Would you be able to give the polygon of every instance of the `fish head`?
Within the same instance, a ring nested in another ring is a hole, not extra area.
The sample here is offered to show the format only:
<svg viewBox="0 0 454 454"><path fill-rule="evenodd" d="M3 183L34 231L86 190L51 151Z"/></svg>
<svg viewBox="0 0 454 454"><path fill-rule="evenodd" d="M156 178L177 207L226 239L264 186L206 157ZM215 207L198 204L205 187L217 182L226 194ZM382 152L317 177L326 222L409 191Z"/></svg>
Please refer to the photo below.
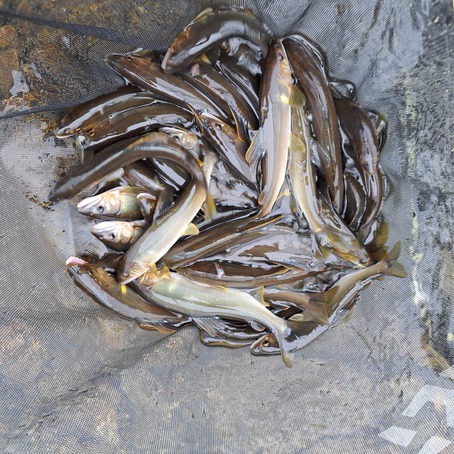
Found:
<svg viewBox="0 0 454 454"><path fill-rule="evenodd" d="M198 137L193 133L183 128L173 127L164 127L159 129L159 132L163 132L171 136L173 140L174 140L188 150L191 151L198 156L200 155L200 143Z"/></svg>
<svg viewBox="0 0 454 454"><path fill-rule="evenodd" d="M141 264L134 261L129 262L126 260L121 263L121 264L118 270L117 275L117 279L119 283L124 285L131 282L144 274L149 271L151 267L145 264Z"/></svg>
<svg viewBox="0 0 454 454"><path fill-rule="evenodd" d="M108 216L114 215L120 211L121 207L121 201L119 197L112 193L104 193L89 197L84 199L78 203L77 208L79 213L91 216L99 217Z"/></svg>
<svg viewBox="0 0 454 454"><path fill-rule="evenodd" d="M127 244L131 241L133 234L133 228L130 223L121 221L105 221L92 226L91 231L92 234L102 241L109 244Z"/></svg>

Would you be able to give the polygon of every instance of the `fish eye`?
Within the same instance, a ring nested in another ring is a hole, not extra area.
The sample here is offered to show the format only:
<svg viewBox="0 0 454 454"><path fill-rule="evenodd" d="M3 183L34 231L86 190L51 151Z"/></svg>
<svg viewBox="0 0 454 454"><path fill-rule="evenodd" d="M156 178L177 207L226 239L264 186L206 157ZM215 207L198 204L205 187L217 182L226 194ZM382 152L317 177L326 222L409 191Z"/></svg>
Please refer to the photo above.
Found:
<svg viewBox="0 0 454 454"><path fill-rule="evenodd" d="M100 205L97 206L97 210L99 213L103 213L105 209L104 206Z"/></svg>
<svg viewBox="0 0 454 454"><path fill-rule="evenodd" d="M219 130L222 130L222 125L218 123L215 123L215 128Z"/></svg>
<svg viewBox="0 0 454 454"><path fill-rule="evenodd" d="M109 236L110 241L111 240L115 240L116 239L116 235L113 233L112 232Z"/></svg>

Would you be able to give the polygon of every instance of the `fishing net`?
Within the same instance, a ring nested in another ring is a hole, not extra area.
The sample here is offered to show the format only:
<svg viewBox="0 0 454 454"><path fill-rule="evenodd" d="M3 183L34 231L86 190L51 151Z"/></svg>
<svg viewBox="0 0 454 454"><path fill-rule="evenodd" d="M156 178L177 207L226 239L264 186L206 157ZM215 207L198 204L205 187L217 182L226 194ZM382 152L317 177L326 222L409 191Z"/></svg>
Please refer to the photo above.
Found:
<svg viewBox="0 0 454 454"><path fill-rule="evenodd" d="M115 453L176 452L251 453L402 452L423 453L450 452L454 438L454 354L453 286L454 278L453 235L454 186L452 182L454 147L452 117L453 14L450 1L370 1L264 0L228 2L176 0L165 2L114 1L4 0L0 3L0 190L0 233L2 264L0 268L0 382L2 386L0 433L2 453ZM78 214L72 202L48 203L48 192L77 157L74 148L51 133L65 109L123 85L123 80L103 63L108 52L126 52L137 48L166 49L177 32L204 8L219 5L243 6L251 10L279 36L300 31L318 43L326 53L331 77L351 80L356 86L360 105L387 113L389 137L380 158L391 188L383 210L390 232L389 244L402 240L402 260L408 272L408 279L385 278L365 289L351 317L296 354L293 369L286 369L280 357L252 357L247 349L208 348L200 343L196 328L187 327L170 336L143 330L95 303L76 288L64 268L65 259L74 254L99 252L99 242L87 233L87 219Z"/></svg>

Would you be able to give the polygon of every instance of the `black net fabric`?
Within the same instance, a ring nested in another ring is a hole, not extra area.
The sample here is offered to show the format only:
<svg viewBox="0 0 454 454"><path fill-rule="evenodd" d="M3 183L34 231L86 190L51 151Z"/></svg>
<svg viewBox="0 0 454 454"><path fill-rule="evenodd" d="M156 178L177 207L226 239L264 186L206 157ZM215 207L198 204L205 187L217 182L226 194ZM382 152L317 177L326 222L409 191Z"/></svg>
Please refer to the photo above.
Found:
<svg viewBox="0 0 454 454"><path fill-rule="evenodd" d="M149 1L79 0L4 0L0 2L0 247L0 380L2 392L0 411L0 443L2 453L172 453L176 452L245 453L453 453L454 439L454 343L453 168L453 18L451 1L355 0L264 0L229 2L190 0ZM177 33L205 7L220 5L248 7L278 35L302 31L326 51L331 76L355 82L360 104L386 113L389 121L388 136L381 160L392 187L383 209L390 228L389 245L400 239L403 245L402 260L408 272L408 279L385 278L365 289L351 318L296 354L293 369L286 369L280 357L252 357L247 348L234 350L202 346L196 328L187 327L170 336L144 330L97 305L76 288L64 269L65 258L77 253L98 251L98 242L87 234L87 222L69 201L49 205L47 195L64 168L77 161L75 150L52 136L52 125L65 109L124 84L104 62L106 53L128 51L136 48L165 49Z"/></svg>

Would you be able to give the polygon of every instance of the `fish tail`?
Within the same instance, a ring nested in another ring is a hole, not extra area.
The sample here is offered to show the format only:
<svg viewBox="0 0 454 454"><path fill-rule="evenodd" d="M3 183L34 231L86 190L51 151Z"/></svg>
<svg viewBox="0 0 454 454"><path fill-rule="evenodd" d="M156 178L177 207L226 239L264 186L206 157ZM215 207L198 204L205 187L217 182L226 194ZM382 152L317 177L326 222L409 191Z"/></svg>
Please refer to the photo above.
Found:
<svg viewBox="0 0 454 454"><path fill-rule="evenodd" d="M282 358L287 367L292 367L293 359L293 352L307 345L315 338L314 333L319 331L315 329L320 325L314 321L309 321L305 322L301 321L286 320L286 326L284 330L276 333L273 333L279 345ZM322 328L323 331L328 328L324 325Z"/></svg>
<svg viewBox="0 0 454 454"><path fill-rule="evenodd" d="M404 278L408 275L403 265L396 260L399 258L401 250L401 243L399 240L388 253L384 257L382 260L387 263L387 269L385 274L392 276Z"/></svg>

